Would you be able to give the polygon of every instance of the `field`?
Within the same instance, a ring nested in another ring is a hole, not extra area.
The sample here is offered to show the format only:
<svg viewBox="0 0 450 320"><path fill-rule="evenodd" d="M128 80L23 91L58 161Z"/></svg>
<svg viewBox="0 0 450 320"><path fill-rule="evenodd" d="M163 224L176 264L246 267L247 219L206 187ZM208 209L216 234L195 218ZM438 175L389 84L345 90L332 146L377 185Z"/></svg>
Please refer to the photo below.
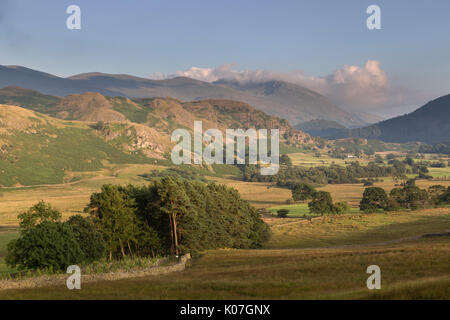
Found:
<svg viewBox="0 0 450 320"><path fill-rule="evenodd" d="M383 214L363 214L357 209L364 190L363 184L328 185L317 189L331 192L334 201L348 201L351 207L350 212L343 215L316 219L310 222L299 217L311 217L306 203L285 204L291 197L290 190L265 183L244 182L223 173L222 177L214 176L207 178L233 187L256 208L267 208L273 213L282 208L291 210L287 219L265 218L271 227L272 237L264 248L256 250L219 250L209 251L194 259L186 271L163 276L108 282L85 284L80 291L70 291L64 287L0 291L0 299L222 299L427 299L431 298L446 299L450 298L450 238L446 236L423 239L421 235L433 233L450 232L450 208L441 208ZM0 275L12 271L4 263L7 243L18 236L16 215L40 200L45 200L63 212L64 218L81 213L88 202L90 194L99 190L103 184L140 184L148 182L140 175L163 167L151 164L121 165L105 165L101 170L92 172L70 173L81 178L69 183L28 187L1 188L0 195ZM366 289L366 267L373 264L380 265L382 272L382 290L375 292ZM320 164L320 158L292 155L294 162L302 161L314 165ZM449 168L430 168L430 174L438 178L450 176ZM450 181L436 181L418 180L417 185L423 189L438 183L449 187ZM374 183L388 191L396 186L392 178L384 178L382 182ZM337 159L325 159L328 164Z"/></svg>
<svg viewBox="0 0 450 320"><path fill-rule="evenodd" d="M403 212L371 214L351 214L335 216L327 216L319 220L309 222L298 219L271 219L270 221L273 237L267 245L268 248L309 248L364 245L375 243L381 243L414 237L422 234L437 233L446 231L450 232L450 208L438 208L436 209L429 209L413 212Z"/></svg>
<svg viewBox="0 0 450 320"><path fill-rule="evenodd" d="M350 216L340 216L332 223L328 221L313 223L307 228L283 219L273 219L270 223L274 232L273 239L267 248L258 250L215 250L204 253L200 258L194 259L186 271L163 276L85 284L80 291L69 291L64 286L48 288L0 291L0 299L212 299L422 299L447 299L450 295L450 237L439 237L427 239L405 239L396 242L386 243L388 239L396 239L409 235L450 229L450 210L435 210L415 213L401 213L388 217L384 215ZM382 289L375 292L366 289L366 268L373 263L381 267ZM326 239L322 239L336 224L340 228ZM352 246L326 247L332 245L353 243ZM294 229L297 237L292 238L289 234Z"/></svg>

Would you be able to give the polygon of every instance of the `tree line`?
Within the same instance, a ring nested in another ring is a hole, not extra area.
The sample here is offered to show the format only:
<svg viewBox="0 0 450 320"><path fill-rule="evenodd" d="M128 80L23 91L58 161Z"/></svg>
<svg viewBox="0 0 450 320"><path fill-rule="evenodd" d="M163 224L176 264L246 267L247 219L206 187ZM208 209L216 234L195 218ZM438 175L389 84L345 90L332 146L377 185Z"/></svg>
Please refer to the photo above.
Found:
<svg viewBox="0 0 450 320"><path fill-rule="evenodd" d="M357 162L353 162L347 166L333 165L328 166L306 167L300 167L285 165L281 166L279 172L275 175L261 175L257 165L246 165L241 167L244 181L257 182L270 182L275 183L279 186L292 188L299 183L303 183L317 185L355 183L359 183L359 179L366 178L386 177L396 175L403 175L411 173L411 169L406 166L403 162L398 161L389 166L379 165L370 162L367 166L362 166Z"/></svg>
<svg viewBox="0 0 450 320"><path fill-rule="evenodd" d="M11 242L8 246L7 264L22 269L52 268L62 270L70 264L88 263L100 259L121 259L127 256L151 256L188 253L195 254L203 250L219 248L259 248L270 238L269 227L264 223L256 209L240 197L237 190L222 185L167 177L155 180L145 186L133 186L104 185L100 192L93 193L85 210L89 215L85 217L80 215L72 217L66 222L61 222L61 214L49 205L42 202L19 216L22 229L20 238ZM35 240L38 244L40 250L33 250Z"/></svg>
<svg viewBox="0 0 450 320"><path fill-rule="evenodd" d="M384 189L379 187L370 187L365 189L360 205L360 210L366 212L387 211L410 210L415 210L429 206L442 206L450 204L450 187L445 187L441 185L436 185L432 186L427 189L422 189L412 184L401 187L392 189L388 195Z"/></svg>

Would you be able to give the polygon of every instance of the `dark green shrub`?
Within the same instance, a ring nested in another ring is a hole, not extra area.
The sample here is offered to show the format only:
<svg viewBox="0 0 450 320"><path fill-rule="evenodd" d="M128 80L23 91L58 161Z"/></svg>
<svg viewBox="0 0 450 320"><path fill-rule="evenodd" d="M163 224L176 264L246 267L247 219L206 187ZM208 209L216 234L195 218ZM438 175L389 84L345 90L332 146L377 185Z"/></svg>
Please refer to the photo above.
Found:
<svg viewBox="0 0 450 320"><path fill-rule="evenodd" d="M289 212L289 210L285 209L281 209L277 211L277 216L280 218L286 218Z"/></svg>
<svg viewBox="0 0 450 320"><path fill-rule="evenodd" d="M334 204L334 208L333 213L338 214L342 214L348 212L350 210L350 206L349 206L348 202L344 201L342 202L338 202Z"/></svg>
<svg viewBox="0 0 450 320"><path fill-rule="evenodd" d="M57 210L51 207L51 205L46 203L43 201L39 201L38 203L30 208L25 212L18 215L18 219L20 220L20 226L24 232L31 229L37 225L45 221L50 221L55 222L60 221L61 217L61 213Z"/></svg>
<svg viewBox="0 0 450 320"><path fill-rule="evenodd" d="M298 183L293 187L292 192L292 197L294 201L299 201L311 199L316 192L315 188L309 184L305 183Z"/></svg>
<svg viewBox="0 0 450 320"><path fill-rule="evenodd" d="M328 192L323 191L319 191L314 194L312 201L308 204L308 205L310 212L314 214L321 214L321 215L334 213L333 212L334 207L333 204L331 194Z"/></svg>
<svg viewBox="0 0 450 320"><path fill-rule="evenodd" d="M428 195L427 191L415 186L407 186L404 188L405 196L405 202L407 207L412 210L416 210L424 207L428 199Z"/></svg>
<svg viewBox="0 0 450 320"><path fill-rule="evenodd" d="M445 186L439 185L434 185L428 188L428 193L430 198L430 202L435 205L441 204L440 203L441 201L441 197L446 193L447 189Z"/></svg>
<svg viewBox="0 0 450 320"><path fill-rule="evenodd" d="M104 257L106 248L104 240L100 232L98 232L93 222L90 218L85 218L80 215L76 215L72 217L65 223L72 227L73 232L84 255L84 261L89 263L100 259Z"/></svg>
<svg viewBox="0 0 450 320"><path fill-rule="evenodd" d="M375 212L379 210L386 210L388 206L388 198L385 190L379 187L370 187L365 189L362 200L360 202L360 210L367 212Z"/></svg>
<svg viewBox="0 0 450 320"><path fill-rule="evenodd" d="M84 260L84 255L77 241L75 234L70 226L59 222L45 221L35 227L24 232L19 239L11 241L8 245L8 254L6 258L6 263L10 266L22 270L30 269L32 270L41 269L64 270L70 265L79 264Z"/></svg>
<svg viewBox="0 0 450 320"><path fill-rule="evenodd" d="M439 199L438 203L441 204L450 204L450 187L448 187L445 193L442 194Z"/></svg>

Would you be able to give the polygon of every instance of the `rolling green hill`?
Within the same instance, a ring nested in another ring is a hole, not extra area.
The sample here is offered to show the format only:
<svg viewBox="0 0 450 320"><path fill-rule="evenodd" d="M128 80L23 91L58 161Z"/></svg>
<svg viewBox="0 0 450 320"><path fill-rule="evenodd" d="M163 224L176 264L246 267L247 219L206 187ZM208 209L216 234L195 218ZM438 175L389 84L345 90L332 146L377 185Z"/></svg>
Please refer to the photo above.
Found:
<svg viewBox="0 0 450 320"><path fill-rule="evenodd" d="M174 129L183 128L193 131L194 120L202 120L204 129L217 128L224 132L227 128L253 128L280 129L281 148L287 145L294 149L305 144L315 144L314 140L307 134L292 128L287 120L265 114L245 103L227 100L212 100L185 102L170 98L157 98L133 100L122 97L106 97L98 93L75 94L63 98L43 95L35 91L12 87L0 90L0 100L16 105L0 105L0 186L13 186L63 183L75 178L79 172L100 170L107 163L115 164L152 163L157 159L162 160L167 159L173 146L171 135Z"/></svg>
<svg viewBox="0 0 450 320"><path fill-rule="evenodd" d="M93 171L101 169L105 162L116 163L147 163L151 160L140 152L127 152L104 139L99 135L88 124L77 122L69 122L53 118L15 106L0 105L0 185L4 186L50 184L62 183L74 172Z"/></svg>

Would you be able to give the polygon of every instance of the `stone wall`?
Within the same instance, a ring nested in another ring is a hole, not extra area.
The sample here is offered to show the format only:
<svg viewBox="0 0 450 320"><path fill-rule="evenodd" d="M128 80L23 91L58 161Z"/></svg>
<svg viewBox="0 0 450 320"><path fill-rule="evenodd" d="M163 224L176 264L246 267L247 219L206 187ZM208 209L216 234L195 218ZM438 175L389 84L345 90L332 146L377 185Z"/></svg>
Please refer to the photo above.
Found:
<svg viewBox="0 0 450 320"><path fill-rule="evenodd" d="M162 263L160 262L155 266L143 269L96 274L81 275L81 284L100 281L111 281L125 279L161 275L184 270L188 261L190 258L190 254L186 254L180 258L179 262L173 265L165 266L157 266ZM28 288L33 288L66 285L66 281L70 274L60 274L56 275L45 275L37 277L34 277L17 280L0 280L0 290Z"/></svg>

